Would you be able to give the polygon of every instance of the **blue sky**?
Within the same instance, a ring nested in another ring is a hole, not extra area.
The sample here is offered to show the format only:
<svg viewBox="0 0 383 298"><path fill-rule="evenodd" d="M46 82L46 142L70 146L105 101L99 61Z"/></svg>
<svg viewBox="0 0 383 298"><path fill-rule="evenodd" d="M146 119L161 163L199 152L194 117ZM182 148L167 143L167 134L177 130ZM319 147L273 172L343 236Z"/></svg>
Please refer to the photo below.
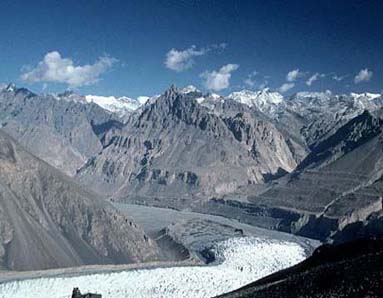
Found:
<svg viewBox="0 0 383 298"><path fill-rule="evenodd" d="M383 1L308 1L215 1L203 0L123 1L70 1L32 1L2 0L0 4L0 82L14 82L38 92L59 92L71 88L85 94L127 96L150 95L160 93L172 83L181 86L192 84L205 91L209 90L224 94L245 88L254 90L266 86L289 93L305 90L319 91L329 89L335 92L381 92L383 88Z"/></svg>

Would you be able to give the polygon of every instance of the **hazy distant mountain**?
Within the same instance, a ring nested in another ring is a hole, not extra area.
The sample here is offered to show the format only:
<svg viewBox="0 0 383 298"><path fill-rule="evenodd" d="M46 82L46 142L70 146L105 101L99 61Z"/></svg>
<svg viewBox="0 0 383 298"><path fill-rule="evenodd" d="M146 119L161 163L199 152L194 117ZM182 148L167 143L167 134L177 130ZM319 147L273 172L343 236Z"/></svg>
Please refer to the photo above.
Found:
<svg viewBox="0 0 383 298"><path fill-rule="evenodd" d="M90 160L79 172L77 178L90 187L118 198L123 198L128 196L181 197L190 196L207 197L232 191L241 185L264 182L268 176L291 171L295 168L296 163L283 135L263 116L258 116L240 103L240 110L234 110L230 99L220 112L216 112L198 102L198 92L185 93L173 86L151 104L147 105L126 124L118 133L112 136L101 153Z"/></svg>
<svg viewBox="0 0 383 298"><path fill-rule="evenodd" d="M82 96L71 92L67 92L57 95L37 95L24 88L17 88L13 85L9 85L0 90L0 126L37 156L59 169L70 175L74 174L78 168L84 164L88 158L102 150L102 139L106 131L121 124L118 116L107 111L95 104L86 102Z"/></svg>
<svg viewBox="0 0 383 298"><path fill-rule="evenodd" d="M135 99L127 97L119 97L117 98L113 96L105 96L87 95L84 97L87 102L92 102L98 105L104 109L118 115L122 118L126 118L129 114L133 112L146 103L149 97L143 96L138 97L140 98Z"/></svg>
<svg viewBox="0 0 383 298"><path fill-rule="evenodd" d="M44 162L38 159L23 149L6 134L0 130L0 268L15 270L31 270L60 267L75 266L85 264L126 263L147 261L156 259L158 252L156 244L128 217L122 214L109 204L96 195L81 188L68 177Z"/></svg>
<svg viewBox="0 0 383 298"><path fill-rule="evenodd" d="M330 135L337 129L352 118L364 112L364 110L374 111L382 107L383 101L382 96L378 94L370 95L365 96L361 94L339 95L334 94L329 91L324 92L298 92L285 100L285 109L278 116L277 121L283 126L289 128L289 131L294 131L299 132L306 142L308 147L314 146L314 145Z"/></svg>
<svg viewBox="0 0 383 298"><path fill-rule="evenodd" d="M375 118L367 111L352 119L342 126L333 134L316 145L311 152L298 166L296 170L273 185L264 193L249 197L250 201L269 208L278 208L291 211L290 218L286 218L284 223L279 227L310 237L319 238L323 240L341 231L349 225L358 222L365 222L382 213L383 173L383 120ZM299 216L294 218L294 214Z"/></svg>
<svg viewBox="0 0 383 298"><path fill-rule="evenodd" d="M280 93L276 92L272 92L267 88L256 92L244 90L237 92L232 93L227 97L247 105L251 107L254 107L260 111L270 116L274 116L284 105L284 98Z"/></svg>

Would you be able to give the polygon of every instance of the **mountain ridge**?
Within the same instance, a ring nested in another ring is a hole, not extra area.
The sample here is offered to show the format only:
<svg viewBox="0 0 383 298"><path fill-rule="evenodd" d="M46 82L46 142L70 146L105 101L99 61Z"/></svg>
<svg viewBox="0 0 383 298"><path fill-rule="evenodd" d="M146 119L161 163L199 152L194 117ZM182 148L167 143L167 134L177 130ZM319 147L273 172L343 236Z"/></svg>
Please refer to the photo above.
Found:
<svg viewBox="0 0 383 298"><path fill-rule="evenodd" d="M0 242L0 267L15 270L32 270L83 265L84 264L129 263L155 259L160 255L157 246L129 217L120 213L106 201L76 184L73 180L44 162L35 157L26 151L4 132L0 130Z"/></svg>

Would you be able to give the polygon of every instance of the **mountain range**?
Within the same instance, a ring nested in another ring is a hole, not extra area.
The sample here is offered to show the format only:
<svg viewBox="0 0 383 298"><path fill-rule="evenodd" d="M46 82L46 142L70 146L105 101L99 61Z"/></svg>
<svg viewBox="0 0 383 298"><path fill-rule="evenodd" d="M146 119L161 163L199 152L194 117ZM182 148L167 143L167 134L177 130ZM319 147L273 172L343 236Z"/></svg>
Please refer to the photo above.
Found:
<svg viewBox="0 0 383 298"><path fill-rule="evenodd" d="M382 193L383 170L382 151L382 95L369 93L338 95L329 92L300 92L287 97L267 89L255 92L246 90L223 96L212 93L205 94L191 85L182 89L172 86L161 95L133 99L126 97L83 96L73 92L58 94L36 94L24 88L8 85L0 89L1 172L0 181L3 208L15 210L13 215L1 214L2 225L0 255L3 268L18 269L31 269L95 263L114 263L158 259L161 254L155 242L130 220L121 215L106 201L142 204L177 209L187 209L224 216L272 229L276 229L331 242L342 242L358 235L377 234L383 230ZM15 260L25 247L31 247L30 252L39 256L35 263L27 264L26 259ZM127 227L107 238L109 232L119 225ZM34 243L33 238L40 239L44 246ZM30 230L29 238L21 230Z"/></svg>

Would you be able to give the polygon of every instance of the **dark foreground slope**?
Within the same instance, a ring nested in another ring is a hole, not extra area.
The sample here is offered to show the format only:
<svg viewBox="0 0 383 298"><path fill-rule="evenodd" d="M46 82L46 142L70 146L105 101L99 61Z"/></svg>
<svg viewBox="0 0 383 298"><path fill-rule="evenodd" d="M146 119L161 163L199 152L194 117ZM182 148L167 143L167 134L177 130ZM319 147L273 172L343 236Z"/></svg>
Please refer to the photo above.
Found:
<svg viewBox="0 0 383 298"><path fill-rule="evenodd" d="M120 213L108 203L102 200L94 194L80 188L73 180L26 151L4 132L0 131L0 269L21 270L33 270L81 265L86 264L127 263L138 262L155 259L157 255L157 245L128 217Z"/></svg>
<svg viewBox="0 0 383 298"><path fill-rule="evenodd" d="M356 297L360 298L367 297L371 298L376 297L382 297L383 285L383 239L367 239L347 243L337 246L322 246L316 250L311 257L299 264L271 275L233 292L220 296L228 298L247 297L271 298L275 297L282 298L289 298L308 297L312 298L321 297Z"/></svg>

